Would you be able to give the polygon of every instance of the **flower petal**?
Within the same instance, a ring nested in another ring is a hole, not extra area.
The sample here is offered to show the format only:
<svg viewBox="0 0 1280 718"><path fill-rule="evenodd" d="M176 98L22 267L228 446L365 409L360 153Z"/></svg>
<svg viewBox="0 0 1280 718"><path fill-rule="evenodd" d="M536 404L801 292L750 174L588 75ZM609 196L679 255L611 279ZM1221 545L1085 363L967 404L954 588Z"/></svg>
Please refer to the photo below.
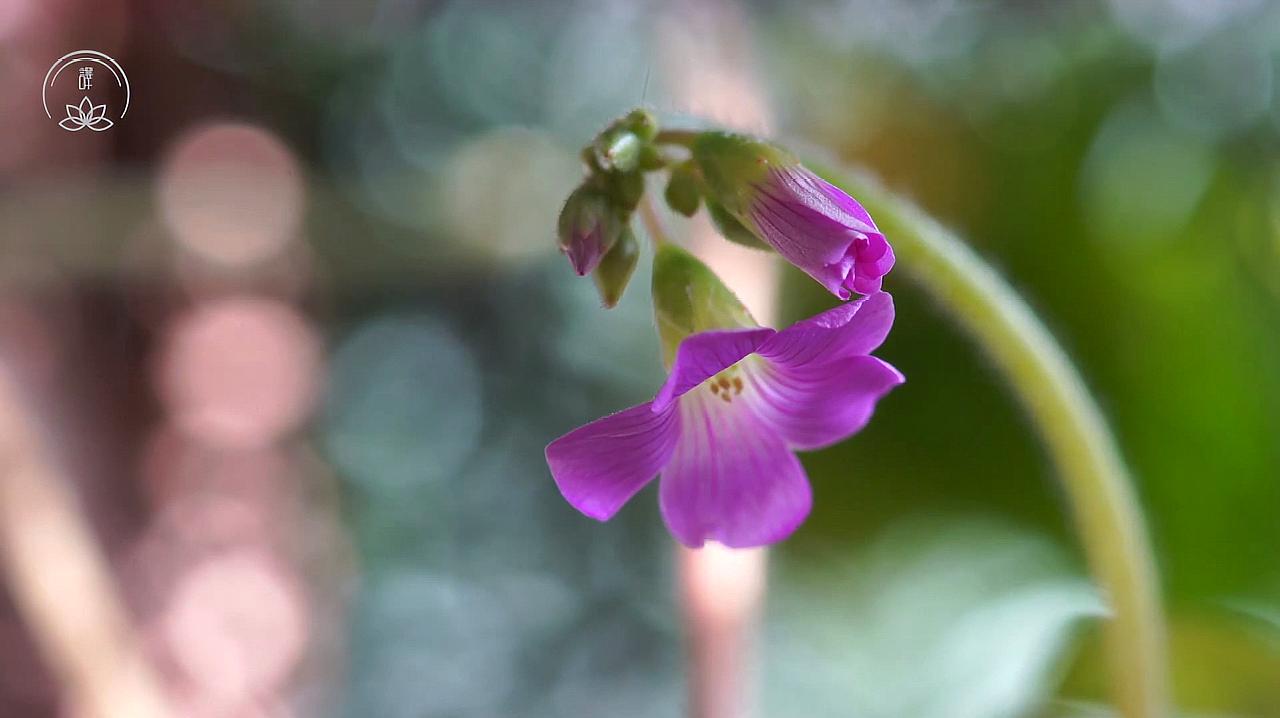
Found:
<svg viewBox="0 0 1280 718"><path fill-rule="evenodd" d="M59 126L66 130L74 132L83 129L87 125L80 118L68 116L59 122Z"/></svg>
<svg viewBox="0 0 1280 718"><path fill-rule="evenodd" d="M846 299L851 295L844 285L853 263L844 260L854 241L860 235L803 204L773 196L766 191L761 193L752 206L751 220L763 241L772 247L786 260L808 274L840 299Z"/></svg>
<svg viewBox="0 0 1280 718"><path fill-rule="evenodd" d="M603 521L612 517L628 500L654 477L668 461L676 441L679 418L674 408L655 413L648 402L600 419L574 430L549 444L545 452L547 463L562 494L573 507L589 517Z"/></svg>
<svg viewBox="0 0 1280 718"><path fill-rule="evenodd" d="M569 259L575 273L579 276L584 276L592 272L599 264L605 253L603 237L603 230L598 226L588 232L575 234L569 244L561 250Z"/></svg>
<svg viewBox="0 0 1280 718"><path fill-rule="evenodd" d="M759 141L723 133L702 133L691 148L694 160L701 169L709 196L709 208L721 208L763 244L768 245L841 299L848 299L855 284L864 294L876 290L893 257L879 265L886 243L867 210L848 194L807 169L786 152ZM723 233L733 239L734 231L721 227ZM715 217L719 226L726 224Z"/></svg>
<svg viewBox="0 0 1280 718"><path fill-rule="evenodd" d="M863 230L868 234L878 233L878 229L871 217L864 207L844 191L816 175L812 175L809 181L815 189L824 195L843 212L865 225L870 231Z"/></svg>
<svg viewBox="0 0 1280 718"><path fill-rule="evenodd" d="M895 315L892 296L883 292L876 292L861 299L846 303L795 324L775 334L760 346L758 353L777 364L785 366L801 366L867 354L876 349L884 340L892 326Z"/></svg>
<svg viewBox="0 0 1280 718"><path fill-rule="evenodd" d="M692 548L711 539L730 547L749 547L774 543L787 537L807 518L813 499L804 468L769 425L762 422L745 402L722 403L703 391L681 398L681 435L659 483L660 508L666 523L677 540Z"/></svg>
<svg viewBox="0 0 1280 718"><path fill-rule="evenodd" d="M659 391L652 403L654 412L666 409L677 398L754 351L775 333L773 329L765 328L708 331L690 335L681 341L667 381Z"/></svg>
<svg viewBox="0 0 1280 718"><path fill-rule="evenodd" d="M114 123L110 120L104 117L93 120L85 124L92 130L98 132L104 131L113 127Z"/></svg>
<svg viewBox="0 0 1280 718"><path fill-rule="evenodd" d="M106 105L104 104L92 106L90 113L90 120L97 120L105 117L106 109Z"/></svg>
<svg viewBox="0 0 1280 718"><path fill-rule="evenodd" d="M752 386L747 395L758 416L794 449L816 449L834 444L861 430L871 418L878 400L894 387L904 383L904 377L895 368L879 359L871 356L854 356L833 362L810 363L798 366L771 365L763 370L748 375Z"/></svg>
<svg viewBox="0 0 1280 718"><path fill-rule="evenodd" d="M869 294L880 290L883 276L891 270L895 262L895 256L886 239L880 233L873 233L863 239L855 240L852 251L854 259L853 271L847 276L846 285L854 291L864 294Z"/></svg>
<svg viewBox="0 0 1280 718"><path fill-rule="evenodd" d="M78 109L81 117L88 119L92 113L92 102L86 95L79 104Z"/></svg>
<svg viewBox="0 0 1280 718"><path fill-rule="evenodd" d="M865 209L849 195L800 165L772 170L767 180L759 184L750 206L750 220L763 240L774 248L787 260L808 274L839 298L848 299L851 290L866 294L879 290L882 276L893 266L893 255L886 241Z"/></svg>

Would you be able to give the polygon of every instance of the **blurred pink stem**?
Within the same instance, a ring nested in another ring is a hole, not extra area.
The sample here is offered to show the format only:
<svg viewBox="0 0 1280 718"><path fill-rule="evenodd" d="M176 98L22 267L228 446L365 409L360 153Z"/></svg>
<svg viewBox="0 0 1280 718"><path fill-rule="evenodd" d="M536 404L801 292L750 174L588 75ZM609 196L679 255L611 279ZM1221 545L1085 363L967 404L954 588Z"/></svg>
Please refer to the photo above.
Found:
<svg viewBox="0 0 1280 718"><path fill-rule="evenodd" d="M66 479L45 452L36 425L5 370L0 365L0 561L13 596L46 661L65 691L70 715L87 718L160 718L169 715L159 684L138 645L104 559Z"/></svg>
<svg viewBox="0 0 1280 718"><path fill-rule="evenodd" d="M756 629L766 589L767 557L766 549L737 550L710 543L700 549L677 548L678 586L687 653L688 717L693 718L743 718L754 715ZM703 232L714 242L704 248L704 257L714 269L756 290L741 297L766 321L771 315L773 277L767 265L759 261L763 255L738 255L737 248L720 240L711 232ZM642 199L639 215L655 248L670 240L649 197ZM716 252L727 248L729 253Z"/></svg>
<svg viewBox="0 0 1280 718"><path fill-rule="evenodd" d="M679 594L686 633L689 718L747 718L756 714L757 669L757 629L767 587L767 553L764 549L734 550L711 544L699 550L678 549ZM766 133L771 125L766 101L755 82L749 25L742 7L732 0L707 0L697 3L670 3L659 18L656 28L672 93L682 112L742 131ZM723 240L703 214L694 218L689 243L692 250L721 277L763 325L772 325L776 301L775 258ZM659 137L666 143L689 144L694 133L668 129ZM652 233L662 231L652 206L642 216Z"/></svg>
<svg viewBox="0 0 1280 718"><path fill-rule="evenodd" d="M688 697L690 718L739 718L753 714L755 681L748 679L756 673L756 630L764 593L767 556L765 549L737 550L709 544L701 549L679 548L677 554L682 617L686 631Z"/></svg>

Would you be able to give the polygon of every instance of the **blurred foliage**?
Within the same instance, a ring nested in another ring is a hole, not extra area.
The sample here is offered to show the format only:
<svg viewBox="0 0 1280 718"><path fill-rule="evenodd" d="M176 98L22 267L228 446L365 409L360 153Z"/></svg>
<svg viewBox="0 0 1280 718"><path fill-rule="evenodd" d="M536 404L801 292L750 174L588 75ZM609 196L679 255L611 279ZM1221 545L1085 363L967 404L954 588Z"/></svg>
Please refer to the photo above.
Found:
<svg viewBox="0 0 1280 718"><path fill-rule="evenodd" d="M1151 62L1120 32L1060 9L1035 18L1015 39L997 26L948 72L961 76L944 90L930 86L931 70L896 69L904 76L879 96L857 100L890 120L839 145L846 158L869 165L980 246L1040 310L1078 361L1110 416L1137 476L1172 596L1192 602L1263 590L1276 580L1280 475L1280 307L1272 285L1280 263L1259 264L1255 247L1275 234L1265 221L1276 200L1273 126L1249 126L1210 144L1151 106ZM910 500L995 504L1053 529L1061 517L1043 460L979 359L933 320L902 279L897 279L901 317L884 353L912 379L892 400L910 404L881 414L870 430L892 434L877 442L872 433L813 460L815 474L861 461L858 444L866 444L891 471L906 461L926 462L896 489L925 493ZM1032 66L1047 51L1057 62L1026 95L974 108L977 84L991 82L989 53L1000 53L1006 73ZM799 45L782 45L803 74L840 61L828 55L804 58ZM794 314L814 310L819 293L808 291ZM885 456L884 446L903 444L912 439L899 456ZM823 105L820 111L840 114L842 108Z"/></svg>

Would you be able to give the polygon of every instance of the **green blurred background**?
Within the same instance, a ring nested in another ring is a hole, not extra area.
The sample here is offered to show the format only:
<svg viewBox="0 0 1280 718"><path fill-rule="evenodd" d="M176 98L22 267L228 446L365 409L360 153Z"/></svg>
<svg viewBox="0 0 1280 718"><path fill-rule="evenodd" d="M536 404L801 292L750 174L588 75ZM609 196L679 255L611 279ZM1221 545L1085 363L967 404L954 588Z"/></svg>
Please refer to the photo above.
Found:
<svg viewBox="0 0 1280 718"><path fill-rule="evenodd" d="M0 363L19 380L78 489L144 640L186 716L677 716L685 700L671 548L649 490L606 526L584 519L561 501L543 463L542 446L571 427L650 396L662 378L642 266L620 307L607 312L555 251L555 217L579 176L576 150L613 117L643 103L672 125L739 121L870 169L972 243L1038 309L1094 389L1138 482L1169 606L1177 697L1187 716L1280 716L1280 76L1280 5L1259 0L695 2L213 2L6 0L0 21ZM814 514L774 555L754 688L763 716L1105 716L1106 673L1097 647L1099 600L1088 587L1061 492L1044 453L1001 378L898 269L884 285L897 298L898 322L880 354L908 376L857 438L803 458L815 488ZM114 55L132 79L131 111L106 133L63 133L34 98L49 62L82 46ZM61 715L58 682L42 667L29 628L7 598L0 613L0 716ZM780 269L785 320L821 310L831 299L794 269Z"/></svg>

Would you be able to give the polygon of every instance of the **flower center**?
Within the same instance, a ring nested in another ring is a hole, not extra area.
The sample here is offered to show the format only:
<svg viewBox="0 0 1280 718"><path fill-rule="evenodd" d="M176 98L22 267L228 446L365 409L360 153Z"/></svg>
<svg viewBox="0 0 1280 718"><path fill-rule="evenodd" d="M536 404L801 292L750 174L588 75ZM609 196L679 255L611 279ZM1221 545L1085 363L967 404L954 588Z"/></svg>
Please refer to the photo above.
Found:
<svg viewBox="0 0 1280 718"><path fill-rule="evenodd" d="M744 388L744 384L739 367L735 364L712 377L706 381L712 394L717 396L726 403L732 402L733 397L740 395Z"/></svg>

